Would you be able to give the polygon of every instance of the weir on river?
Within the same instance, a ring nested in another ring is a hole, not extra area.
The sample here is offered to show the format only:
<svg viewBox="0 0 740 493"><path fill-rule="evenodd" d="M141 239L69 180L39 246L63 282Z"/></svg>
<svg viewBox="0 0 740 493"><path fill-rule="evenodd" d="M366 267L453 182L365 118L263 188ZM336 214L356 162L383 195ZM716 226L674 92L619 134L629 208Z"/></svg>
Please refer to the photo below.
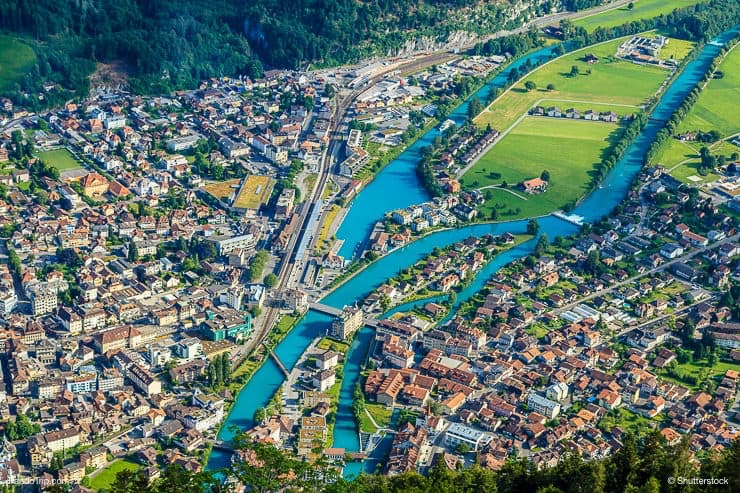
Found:
<svg viewBox="0 0 740 493"><path fill-rule="evenodd" d="M584 223L595 222L607 214L623 199L641 168L646 151L663 124L702 77L713 59L738 30L737 25L703 47L698 55L669 86L652 112L649 122L597 189L588 196L571 213L571 217L580 217ZM382 170L376 178L355 200L337 236L345 241L343 248L352 252L365 237L372 226L385 211L425 201L429 197L416 177L415 168L421 148L429 144L439 132L434 128ZM435 233L420 239L379 259L320 301L323 305L340 308L358 301L376 287L425 256L435 247L447 245L471 236L481 236L486 234L525 233L527 220L493 224L479 224ZM359 380L361 365L375 332L366 326L357 333L345 358L344 372L334 430L334 446L353 451L360 450L359 435L352 408L354 386ZM274 361L268 359L241 391L218 436L219 440L226 442L233 437L232 425L242 430L253 426L254 411L267 404L286 377ZM326 332L331 316L309 310L302 320L275 349L275 353L287 368L292 368L314 338ZM458 295L458 306L482 288L491 276L503 266L532 252L535 244L533 240L501 253L482 269L471 284ZM576 225L553 216L538 219L541 231L551 238L573 234L579 229ZM364 470L371 472L390 446L387 440L378 447L364 463L347 463L344 476L352 476ZM484 100L492 89L501 86L508 76L509 67L473 96ZM225 467L229 462L229 454L215 449L208 464L210 468ZM518 66L530 59L543 60L552 56L550 47L532 53L511 65ZM464 119L467 109L467 101L449 116L454 120Z"/></svg>

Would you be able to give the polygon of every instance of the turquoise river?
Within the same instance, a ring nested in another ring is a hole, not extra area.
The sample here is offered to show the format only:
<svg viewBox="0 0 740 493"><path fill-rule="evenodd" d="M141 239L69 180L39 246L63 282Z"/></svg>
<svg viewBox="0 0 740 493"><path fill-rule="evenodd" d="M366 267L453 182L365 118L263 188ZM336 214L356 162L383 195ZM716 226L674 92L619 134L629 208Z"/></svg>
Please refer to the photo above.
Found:
<svg viewBox="0 0 740 493"><path fill-rule="evenodd" d="M661 127L705 73L712 60L740 28L736 26L705 45L698 54L670 84L653 110L649 122L598 188L581 202L571 214L584 222L594 222L610 212L625 196L642 166L646 150ZM363 243L373 225L387 211L428 200L428 195L416 177L415 168L421 149L429 144L440 133L436 128L429 131L380 172L377 177L356 197L337 235L344 243L342 254L349 258ZM447 245L471 236L525 232L526 220L468 226L431 234L379 259L324 298L321 302L338 308L359 301L373 289L429 253L434 247ZM362 363L374 333L367 326L356 335L347 354L334 432L334 446L353 451L359 450L358 427L352 411L353 389L359 378ZM233 429L245 430L253 426L253 415L258 408L264 407L285 379L274 361L267 359L241 391L218 436L221 440L230 440L234 434ZM310 310L274 351L288 368L292 368L313 339L324 333L331 318ZM473 283L458 295L458 304L468 299L479 290L496 271L506 264L530 253L534 247L533 240L517 246L497 256L477 275ZM506 82L511 66L518 66L531 59L539 63L552 58L552 47L533 52L501 72L474 95L484 101L489 93ZM540 230L551 238L573 234L578 230L576 225L553 216L539 218ZM373 472L390 445L386 438L365 463L347 463L344 477L350 477L362 471ZM229 459L228 454L214 449L208 467L213 469L227 466ZM449 116L458 123L464 121L467 110L466 101Z"/></svg>

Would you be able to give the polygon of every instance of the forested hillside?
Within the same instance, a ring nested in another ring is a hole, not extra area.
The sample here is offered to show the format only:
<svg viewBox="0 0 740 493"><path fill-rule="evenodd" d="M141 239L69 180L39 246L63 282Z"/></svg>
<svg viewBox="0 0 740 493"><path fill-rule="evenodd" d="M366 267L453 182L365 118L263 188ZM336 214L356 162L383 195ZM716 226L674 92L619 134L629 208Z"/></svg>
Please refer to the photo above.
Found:
<svg viewBox="0 0 740 493"><path fill-rule="evenodd" d="M373 53L389 53L401 47L407 39L422 35L443 40L454 30L482 33L498 30L506 25L506 14L512 15L509 2L480 2L473 0L282 0L74 0L0 0L0 29L25 35L35 41L38 61L34 70L18 88L31 91L38 78L55 80L70 88L85 88L85 79L97 62L126 61L136 88L152 90L191 86L203 78L221 74L242 74L260 76L263 65L280 68L296 68L311 62L329 65L348 62ZM539 16L554 5L546 0L526 12Z"/></svg>
<svg viewBox="0 0 740 493"><path fill-rule="evenodd" d="M97 62L123 61L126 65L132 90L142 92L163 92L177 88L193 87L201 80L211 76L245 74L252 77L261 76L264 67L289 68L305 67L309 62L324 65L343 64L373 54L392 54L403 48L411 39L446 40L452 32L484 34L519 25L525 18L550 12L558 3L553 0L482 2L478 0L40 0L0 0L0 30L23 35L34 48L38 58L31 71L8 95L18 103L33 108L57 103L72 94L64 92L50 94L43 102L22 96L22 92L39 93L42 82L54 81L66 88L86 92L89 75ZM682 10L686 23L682 33L691 36L713 23L713 16L735 15L737 7L731 0L712 0L706 4ZM597 5L601 0L566 0L561 6L575 11Z"/></svg>

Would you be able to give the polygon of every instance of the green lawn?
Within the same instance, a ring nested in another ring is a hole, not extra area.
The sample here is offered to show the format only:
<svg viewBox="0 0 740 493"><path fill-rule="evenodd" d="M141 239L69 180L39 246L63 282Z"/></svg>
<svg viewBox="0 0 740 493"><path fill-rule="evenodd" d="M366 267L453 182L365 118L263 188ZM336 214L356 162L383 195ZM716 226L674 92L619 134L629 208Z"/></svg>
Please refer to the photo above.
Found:
<svg viewBox="0 0 740 493"><path fill-rule="evenodd" d="M671 171L670 175L683 182L689 184L698 184L711 182L716 180L720 177L714 173L708 173L707 175L703 176L699 174L698 169L701 161L697 159L680 164Z"/></svg>
<svg viewBox="0 0 740 493"><path fill-rule="evenodd" d="M724 73L724 77L720 79L712 79L702 93L687 116L679 126L679 132L690 131L707 131L715 129L724 137L740 132L740 121L737 117L737 103L740 99L740 50L734 49L726 57L718 69Z"/></svg>
<svg viewBox="0 0 740 493"><path fill-rule="evenodd" d="M609 42L575 51L539 68L499 98L476 119L476 123L482 127L490 123L494 128L505 130L539 101L555 99L562 101L559 105L563 109L573 105L577 102L635 106L643 104L656 93L662 82L668 75L669 71L657 67L637 65L630 62L614 58L617 47L627 38L621 38ZM593 53L600 58L599 63L590 65L582 60L587 53ZM535 82L537 89L530 91L525 90L525 83L529 81ZM571 66L578 66L579 75L570 76ZM546 90L547 84L554 84L555 89L551 91Z"/></svg>
<svg viewBox="0 0 740 493"><path fill-rule="evenodd" d="M671 38L669 44L661 49L659 57L665 60L672 59L682 61L693 49L696 44L690 41L673 38ZM654 35L652 34L647 37L654 37Z"/></svg>
<svg viewBox="0 0 740 493"><path fill-rule="evenodd" d="M110 488L111 485L115 479L117 473L124 470L130 470L134 471L139 469L141 466L133 461L126 459L122 459L112 463L90 480L90 488L97 491Z"/></svg>
<svg viewBox="0 0 740 493"><path fill-rule="evenodd" d="M675 9L701 3L703 0L635 0L633 9L631 10L626 6L597 14L574 21L574 25L585 27L589 32L598 27L612 27L620 25L630 21L653 18L663 14L669 13Z"/></svg>
<svg viewBox="0 0 740 493"><path fill-rule="evenodd" d="M67 170L80 169L82 166L67 149L62 148L56 150L41 152L37 153L37 157L56 168L61 172Z"/></svg>
<svg viewBox="0 0 740 493"><path fill-rule="evenodd" d="M17 37L0 34L0 91L5 91L13 88L14 84L20 81L24 76L33 66L36 61L36 56L32 48Z"/></svg>
<svg viewBox="0 0 740 493"><path fill-rule="evenodd" d="M633 412L625 408L619 408L614 411L609 413L600 421L599 426L602 430L609 431L617 425L624 430L640 435L650 429L652 423L657 424L657 421L645 417L639 414ZM616 414L614 417L612 414Z"/></svg>
<svg viewBox="0 0 740 493"><path fill-rule="evenodd" d="M700 145L695 143L683 142L676 139L669 139L662 147L654 162L662 165L668 169L688 159L697 158L699 156L698 152Z"/></svg>
<svg viewBox="0 0 740 493"><path fill-rule="evenodd" d="M392 413L392 409L387 407L382 404L370 403L366 403L366 408L377 424L381 427L387 427L390 425Z"/></svg>
<svg viewBox="0 0 740 493"><path fill-rule="evenodd" d="M538 117L527 117L484 156L463 178L464 188L469 189L501 184L505 180L511 190L522 198L507 191L498 189L487 189L483 191L490 198L482 208L482 217L489 218L492 210L498 203L499 218L504 220L541 215L560 209L569 202L579 199L586 193L591 179L589 173L600 160L602 151L619 132L617 124ZM550 184L546 192L538 195L526 195L514 186L524 180L540 176L543 170L550 171ZM500 178L490 177L491 172L502 174ZM515 210L521 208L519 213L508 214L509 209Z"/></svg>

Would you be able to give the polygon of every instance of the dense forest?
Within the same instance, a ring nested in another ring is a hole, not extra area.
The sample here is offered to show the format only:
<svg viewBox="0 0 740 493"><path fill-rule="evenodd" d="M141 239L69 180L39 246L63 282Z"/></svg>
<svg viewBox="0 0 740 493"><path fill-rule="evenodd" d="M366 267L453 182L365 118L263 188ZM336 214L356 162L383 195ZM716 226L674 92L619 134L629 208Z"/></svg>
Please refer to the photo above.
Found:
<svg viewBox="0 0 740 493"><path fill-rule="evenodd" d="M503 9L496 4L479 5L475 0L376 0L361 2L353 0L264 0L253 2L237 0L93 0L89 1L69 0L0 0L0 29L27 35L38 42L36 46L38 62L19 89L30 91L39 79L54 80L69 88L86 88L85 79L94 67L93 62L126 61L136 89L162 90L191 86L209 76L244 74L253 77L261 76L263 65L281 68L296 68L312 62L330 65L347 62L372 53L387 53L401 48L406 38L413 34L445 38L454 28L487 33L504 26ZM468 13L458 10L472 5L475 10L475 22L464 22Z"/></svg>
<svg viewBox="0 0 740 493"><path fill-rule="evenodd" d="M88 88L88 77L97 62L124 61L133 91L139 92L166 92L173 89L194 87L201 80L211 76L244 74L251 77L260 77L264 67L297 68L308 64L335 65L350 62L369 55L396 53L410 39L425 36L430 39L444 40L455 30L483 35L504 28L512 28L526 16L547 14L557 4L552 1L534 2L512 21L510 3L467 0L257 0L88 0L0 0L0 30L22 34L31 40L38 58L30 72L8 95L18 103L35 109L43 105L54 105L75 95L67 90L48 94L45 101L25 97L23 93L39 93L43 82L55 81L65 88L85 93ZM599 29L589 34L581 28L569 29L566 34L569 39L584 43L642 29L668 27L672 36L690 39L702 39L737 21L739 6L735 0L713 0L697 6L677 10L654 20L633 22L610 30ZM510 46L501 38L478 48L478 53L507 52L516 54L527 46ZM598 0L568 0L562 5L572 11L590 7ZM515 44L524 38L511 38Z"/></svg>
<svg viewBox="0 0 740 493"><path fill-rule="evenodd" d="M264 0L257 1L235 0L47 0L0 0L0 30L24 34L33 40L38 59L31 71L10 96L16 101L34 107L39 101L23 101L22 92L38 92L42 82L54 81L66 88L87 91L89 75L97 62L124 61L133 90L152 92L191 87L206 77L243 74L258 78L265 66L280 68L303 68L309 63L333 65L349 62L373 54L390 54L402 49L409 39L424 36L430 39L443 40L456 30L482 34L516 26L520 19L511 19L511 6L506 2L480 2L476 0ZM533 2L520 13L520 18L549 13L557 2ZM571 0L568 6L573 9L589 7L595 0ZM63 101L71 93L49 96Z"/></svg>
<svg viewBox="0 0 740 493"><path fill-rule="evenodd" d="M310 463L287 455L270 445L243 442L239 445L249 460L235 462L226 473L248 486L248 492L265 493L281 491L340 493L598 493L652 493L733 492L740 491L740 440L736 440L725 449L699 464L692 458L688 435L677 445L668 445L657 430L638 440L627 434L621 449L607 459L586 461L575 455L567 456L553 467L538 468L526 459L513 457L507 460L501 469L494 471L475 465L467 469L449 470L444 460L435 460L427 476L412 472L390 477L375 475L362 475L351 481L340 479L330 465L324 462ZM113 493L199 493L228 491L228 485L221 485L212 472L191 473L177 466L167 466L159 479L149 484L144 474L126 470L120 472L108 492ZM693 478L715 479L718 484L685 484ZM64 485L55 485L46 491L64 492Z"/></svg>

